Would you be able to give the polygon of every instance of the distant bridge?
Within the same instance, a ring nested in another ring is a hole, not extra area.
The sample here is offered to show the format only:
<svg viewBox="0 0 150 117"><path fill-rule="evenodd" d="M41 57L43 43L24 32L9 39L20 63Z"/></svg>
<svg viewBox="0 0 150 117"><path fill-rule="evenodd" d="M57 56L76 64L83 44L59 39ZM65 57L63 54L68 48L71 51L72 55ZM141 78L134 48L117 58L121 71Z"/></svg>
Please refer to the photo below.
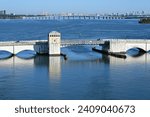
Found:
<svg viewBox="0 0 150 117"><path fill-rule="evenodd" d="M28 20L59 20L63 19L64 20L68 20L72 19L73 20L77 19L84 20L94 20L109 19L124 19L127 17L121 16L113 16L109 15L107 16L103 16L89 15L70 15L72 16L68 15L69 16L65 15L64 16L60 15L55 15L53 16L24 16L23 19Z"/></svg>
<svg viewBox="0 0 150 117"><path fill-rule="evenodd" d="M74 20L78 19L83 20L106 20L121 19L135 19L146 18L150 18L150 15L130 15L124 14L118 15L120 14L116 15L118 14L114 15L109 15L108 13L108 15L92 14L75 14L77 15L72 14L68 15L55 14L53 15L35 15L23 16L22 19L29 20Z"/></svg>

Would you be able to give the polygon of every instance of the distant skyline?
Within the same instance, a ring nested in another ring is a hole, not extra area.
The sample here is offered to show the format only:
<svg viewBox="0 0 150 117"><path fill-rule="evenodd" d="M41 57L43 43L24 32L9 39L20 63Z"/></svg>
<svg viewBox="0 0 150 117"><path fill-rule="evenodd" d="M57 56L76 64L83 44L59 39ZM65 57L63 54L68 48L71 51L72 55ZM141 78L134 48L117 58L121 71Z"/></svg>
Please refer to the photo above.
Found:
<svg viewBox="0 0 150 117"><path fill-rule="evenodd" d="M51 13L68 13L66 12L75 13L123 13L135 11L143 11L147 13L149 13L150 12L150 8L149 5L150 1L148 0L25 0L27 1L19 0L0 0L0 10L5 10L9 13L24 14L33 14L46 13L44 12Z"/></svg>

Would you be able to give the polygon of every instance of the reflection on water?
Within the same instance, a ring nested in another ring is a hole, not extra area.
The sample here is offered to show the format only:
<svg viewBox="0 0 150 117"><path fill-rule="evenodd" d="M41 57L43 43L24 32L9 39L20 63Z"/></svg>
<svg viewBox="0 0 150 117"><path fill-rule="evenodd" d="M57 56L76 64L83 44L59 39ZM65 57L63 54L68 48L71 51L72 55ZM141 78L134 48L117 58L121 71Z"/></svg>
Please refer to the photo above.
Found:
<svg viewBox="0 0 150 117"><path fill-rule="evenodd" d="M126 65L127 64L132 64L130 65L135 64L144 64L142 65L147 64L149 64L150 62L150 54L148 53L142 55L137 57L132 56L134 57L127 55L127 59L119 59L115 57L110 57L112 56L109 57L110 63L110 65L114 65L118 64L118 65L122 64Z"/></svg>
<svg viewBox="0 0 150 117"><path fill-rule="evenodd" d="M8 67L9 69L9 66L18 67L23 67L24 65L25 69L27 67L33 67L34 65L34 59L25 60L17 57L18 56L13 56L13 57L6 59L0 60L0 67L5 68L3 67L7 68Z"/></svg>
<svg viewBox="0 0 150 117"><path fill-rule="evenodd" d="M54 56L50 57L49 58L49 72L50 78L51 80L55 80L59 81L61 77L61 58L58 56L52 57Z"/></svg>
<svg viewBox="0 0 150 117"><path fill-rule="evenodd" d="M136 58L129 56L125 59L122 59L104 55L100 55L102 57L89 60L86 59L85 61L81 60L81 61L76 58L76 60L71 58L66 61L61 57L37 56L35 58L27 60L21 59L15 56L11 58L3 60L0 60L0 99L150 99L150 94L148 93L150 90L150 80L149 78L150 74L149 69L150 71L149 63L150 65L150 54L145 54Z"/></svg>

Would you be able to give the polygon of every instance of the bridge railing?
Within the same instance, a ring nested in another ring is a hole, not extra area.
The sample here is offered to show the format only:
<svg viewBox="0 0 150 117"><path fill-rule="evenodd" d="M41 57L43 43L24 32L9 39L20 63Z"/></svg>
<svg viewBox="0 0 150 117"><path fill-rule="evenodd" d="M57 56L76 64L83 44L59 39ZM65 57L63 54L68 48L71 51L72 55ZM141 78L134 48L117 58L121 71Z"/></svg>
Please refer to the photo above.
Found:
<svg viewBox="0 0 150 117"><path fill-rule="evenodd" d="M39 42L40 43L46 43L49 41L45 40L23 40L19 41L0 41L0 46L4 46L8 45L6 46L19 45L31 45L35 44Z"/></svg>
<svg viewBox="0 0 150 117"><path fill-rule="evenodd" d="M89 40L85 39L87 40L83 39L81 40L75 39L73 40L61 40L61 45L95 45L104 44L104 41L102 40L93 40L91 39Z"/></svg>
<svg viewBox="0 0 150 117"><path fill-rule="evenodd" d="M134 43L146 43L144 42L150 43L150 39L107 39L107 41L114 42L121 42Z"/></svg>

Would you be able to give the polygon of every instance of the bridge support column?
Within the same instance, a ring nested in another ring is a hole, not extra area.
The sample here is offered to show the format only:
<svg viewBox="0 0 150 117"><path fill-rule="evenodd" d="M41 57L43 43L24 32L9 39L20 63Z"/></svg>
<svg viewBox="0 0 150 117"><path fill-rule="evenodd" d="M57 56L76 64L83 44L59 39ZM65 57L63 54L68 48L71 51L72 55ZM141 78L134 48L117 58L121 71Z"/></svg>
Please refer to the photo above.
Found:
<svg viewBox="0 0 150 117"><path fill-rule="evenodd" d="M60 51L61 39L61 34L59 32L53 31L49 33L48 43L49 47L49 55L53 55L51 56L55 55L54 56L60 55Z"/></svg>

